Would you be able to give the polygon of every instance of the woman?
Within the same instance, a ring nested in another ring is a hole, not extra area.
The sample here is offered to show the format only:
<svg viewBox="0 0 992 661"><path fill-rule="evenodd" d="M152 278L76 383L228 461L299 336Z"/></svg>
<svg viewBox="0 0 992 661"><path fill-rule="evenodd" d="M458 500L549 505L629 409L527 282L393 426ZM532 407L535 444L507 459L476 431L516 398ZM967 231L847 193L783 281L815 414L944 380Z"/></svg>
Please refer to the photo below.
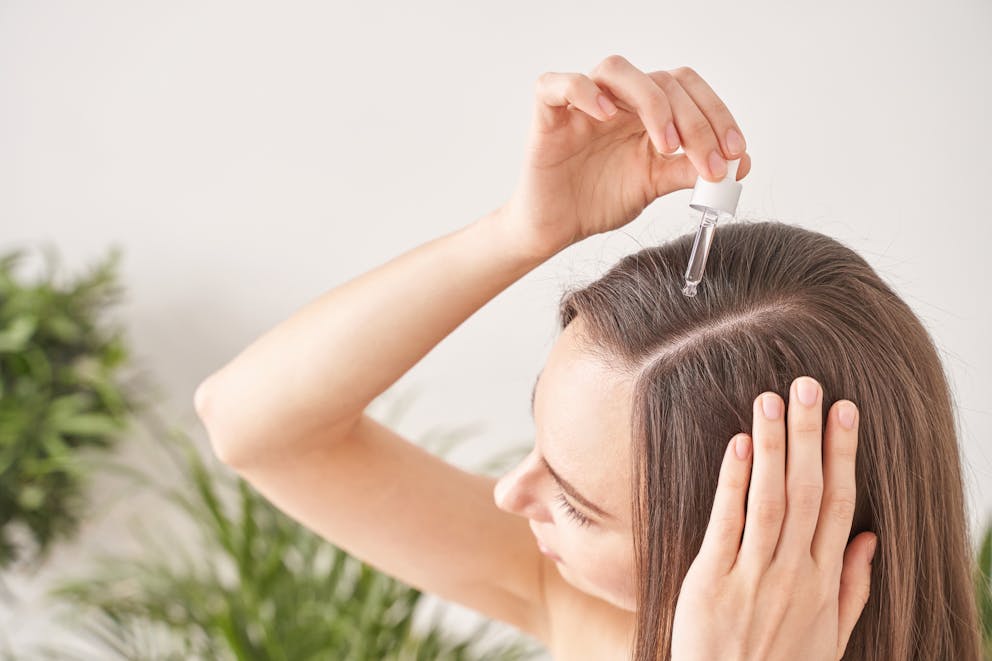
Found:
<svg viewBox="0 0 992 661"><path fill-rule="evenodd" d="M566 293L559 314L562 332L535 386L536 448L500 481L459 470L364 414L365 407L481 306L545 260L584 238L624 226L659 196L724 176L725 159L740 158L739 179L751 165L736 121L706 83L690 68L644 73L619 56L609 56L590 75L547 73L538 78L534 121L521 178L510 201L478 220L329 291L254 342L200 385L194 399L216 454L280 508L336 545L414 586L528 631L560 659L979 659L978 620L969 584L971 563L951 399L934 346L916 317L854 252L823 235L778 223L732 223L720 228L698 297L689 300L680 293L691 236L630 255L590 286Z"/></svg>

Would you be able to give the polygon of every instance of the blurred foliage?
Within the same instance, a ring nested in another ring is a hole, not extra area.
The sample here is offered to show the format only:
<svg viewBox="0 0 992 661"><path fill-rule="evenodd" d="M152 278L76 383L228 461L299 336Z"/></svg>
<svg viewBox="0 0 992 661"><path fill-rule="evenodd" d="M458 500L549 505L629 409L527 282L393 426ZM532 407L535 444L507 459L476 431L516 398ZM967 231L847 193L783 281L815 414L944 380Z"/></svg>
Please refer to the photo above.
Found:
<svg viewBox="0 0 992 661"><path fill-rule="evenodd" d="M162 461L154 476L134 468L133 477L140 486L152 489L172 511L195 523L201 538L193 550L176 543L180 536L163 531L163 509L149 518L159 534L137 529L146 549L137 557L102 555L98 569L54 587L49 595L71 606L69 624L106 647L110 658L154 660L179 659L305 661L528 659L544 650L514 633L509 642L485 640L493 621L487 620L462 640L446 635L439 624L444 608L437 609L429 628L419 633L411 626L423 593L394 579L332 545L282 513L248 483L211 456L206 462L193 442L146 413L141 421L150 425L180 477L166 485L160 482ZM56 659L88 658L49 646L39 651Z"/></svg>
<svg viewBox="0 0 992 661"><path fill-rule="evenodd" d="M27 252L21 248L0 255L0 571L20 562L38 567L58 540L74 537L86 512L85 486L90 472L81 457L84 450L104 454L113 448L139 402L119 380L128 357L122 330L99 323L106 307L116 302L122 292L115 274L121 252L114 247L108 257L68 283L59 282L59 259L51 245L44 245L45 271L35 282L24 282L14 273Z"/></svg>

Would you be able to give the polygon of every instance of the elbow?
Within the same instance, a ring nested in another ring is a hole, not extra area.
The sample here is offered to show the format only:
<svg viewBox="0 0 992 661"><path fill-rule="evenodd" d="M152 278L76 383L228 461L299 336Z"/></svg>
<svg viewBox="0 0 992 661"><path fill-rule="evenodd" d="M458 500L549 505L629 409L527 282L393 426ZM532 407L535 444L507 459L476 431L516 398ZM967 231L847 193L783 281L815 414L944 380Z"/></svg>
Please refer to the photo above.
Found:
<svg viewBox="0 0 992 661"><path fill-rule="evenodd" d="M207 385L210 380L209 378L200 383L195 390L193 402L195 411L200 419L205 425L207 413L210 405L210 395L207 390Z"/></svg>
<svg viewBox="0 0 992 661"><path fill-rule="evenodd" d="M195 390L193 401L196 413L207 432L211 448L215 456L225 465L233 466L233 460L230 449L229 444L223 443L217 428L217 405L215 394L212 390L210 377L199 384Z"/></svg>

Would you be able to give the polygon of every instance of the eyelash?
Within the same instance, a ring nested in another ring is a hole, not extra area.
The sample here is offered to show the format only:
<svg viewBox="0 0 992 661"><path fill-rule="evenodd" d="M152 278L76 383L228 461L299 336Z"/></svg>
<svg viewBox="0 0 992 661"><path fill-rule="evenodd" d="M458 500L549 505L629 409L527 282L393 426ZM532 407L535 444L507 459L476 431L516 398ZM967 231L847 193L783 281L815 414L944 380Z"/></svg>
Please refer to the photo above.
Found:
<svg viewBox="0 0 992 661"><path fill-rule="evenodd" d="M568 503L562 490L558 490L556 498L568 515L574 519L580 526L587 526L593 522Z"/></svg>

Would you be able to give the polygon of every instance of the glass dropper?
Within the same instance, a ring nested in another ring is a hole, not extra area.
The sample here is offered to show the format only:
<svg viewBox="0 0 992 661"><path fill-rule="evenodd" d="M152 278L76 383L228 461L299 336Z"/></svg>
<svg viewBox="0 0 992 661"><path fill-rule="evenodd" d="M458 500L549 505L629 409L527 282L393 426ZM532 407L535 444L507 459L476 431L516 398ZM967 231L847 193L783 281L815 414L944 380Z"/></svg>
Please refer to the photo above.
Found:
<svg viewBox="0 0 992 661"><path fill-rule="evenodd" d="M742 185L735 180L740 159L727 161L727 173L720 182L711 182L698 176L690 203L690 216L694 219L699 215L699 223L685 275L685 284L682 291L685 296L694 297L702 280L707 258L714 241L716 227L719 220L732 220L735 216Z"/></svg>
<svg viewBox="0 0 992 661"><path fill-rule="evenodd" d="M715 234L716 224L718 220L718 215L716 211L707 208L703 211L693 245L688 267L685 273L685 285L682 290L685 295L691 297L696 295L697 286L701 282L706 262Z"/></svg>

